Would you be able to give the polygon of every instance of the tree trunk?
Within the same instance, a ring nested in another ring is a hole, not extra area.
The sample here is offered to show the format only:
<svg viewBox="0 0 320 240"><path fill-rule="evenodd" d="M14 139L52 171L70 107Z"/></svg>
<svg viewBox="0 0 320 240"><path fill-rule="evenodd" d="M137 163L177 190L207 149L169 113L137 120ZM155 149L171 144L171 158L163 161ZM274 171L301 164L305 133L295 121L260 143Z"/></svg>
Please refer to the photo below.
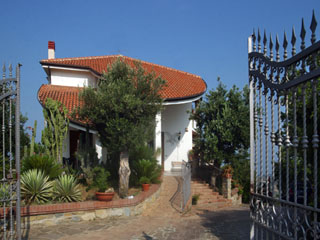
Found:
<svg viewBox="0 0 320 240"><path fill-rule="evenodd" d="M119 195L122 199L123 198L127 197L129 186L129 179L131 171L130 170L128 155L128 151L125 151L120 153L120 158L119 177Z"/></svg>

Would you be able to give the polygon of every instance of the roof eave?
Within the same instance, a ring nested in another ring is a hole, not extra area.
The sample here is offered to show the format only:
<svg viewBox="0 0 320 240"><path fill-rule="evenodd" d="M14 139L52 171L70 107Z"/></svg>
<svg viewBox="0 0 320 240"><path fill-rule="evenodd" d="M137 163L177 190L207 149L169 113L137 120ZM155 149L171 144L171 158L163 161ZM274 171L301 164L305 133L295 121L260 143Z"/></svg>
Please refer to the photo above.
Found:
<svg viewBox="0 0 320 240"><path fill-rule="evenodd" d="M40 61L40 63L43 67L44 65L47 66L52 66L59 67L70 68L81 69L90 71L94 74L99 76L103 75L102 74L92 69L91 67L78 65L70 64L65 64L53 63L49 63L44 61Z"/></svg>

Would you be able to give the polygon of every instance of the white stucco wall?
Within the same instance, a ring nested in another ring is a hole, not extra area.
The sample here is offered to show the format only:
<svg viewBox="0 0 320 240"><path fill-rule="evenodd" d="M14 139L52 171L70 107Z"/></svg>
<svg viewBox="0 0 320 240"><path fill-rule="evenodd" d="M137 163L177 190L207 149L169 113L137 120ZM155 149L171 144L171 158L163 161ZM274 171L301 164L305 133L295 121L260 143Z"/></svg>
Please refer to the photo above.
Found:
<svg viewBox="0 0 320 240"><path fill-rule="evenodd" d="M170 171L172 167L172 162L177 162L188 161L188 157L187 155L189 150L192 149L192 121L189 120L190 114L186 112L191 111L192 107L192 103L184 103L186 104L168 105L164 107L166 108L162 111L162 115L161 117L162 121L161 128L164 133L164 159L165 157L164 166L164 171ZM180 140L178 140L179 136L179 132L181 132Z"/></svg>
<svg viewBox="0 0 320 240"><path fill-rule="evenodd" d="M93 138L95 147L98 157L100 161L100 163L104 162L105 164L106 160L106 156L107 152L106 148L103 147L99 139L97 134L93 134Z"/></svg>
<svg viewBox="0 0 320 240"><path fill-rule="evenodd" d="M96 87L97 80L96 79L90 72L82 71L78 71L59 69L51 69L51 84L54 85L66 86L81 87L87 86Z"/></svg>
<svg viewBox="0 0 320 240"><path fill-rule="evenodd" d="M155 122L156 120L155 137L155 150L160 149L162 148L161 144L161 140L162 124L162 119L161 121L162 115L160 111L156 116ZM162 165L161 164L161 153L157 155L158 164Z"/></svg>

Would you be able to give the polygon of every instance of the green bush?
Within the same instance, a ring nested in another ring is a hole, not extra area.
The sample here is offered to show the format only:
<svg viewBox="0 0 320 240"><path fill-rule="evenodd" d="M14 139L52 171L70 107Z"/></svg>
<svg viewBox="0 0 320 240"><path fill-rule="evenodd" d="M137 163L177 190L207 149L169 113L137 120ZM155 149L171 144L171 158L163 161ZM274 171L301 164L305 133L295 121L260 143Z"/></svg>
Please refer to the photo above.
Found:
<svg viewBox="0 0 320 240"><path fill-rule="evenodd" d="M192 196L192 205L197 205L198 199L199 201L200 195L198 194L196 194Z"/></svg>
<svg viewBox="0 0 320 240"><path fill-rule="evenodd" d="M142 184L150 184L150 182L151 182L149 178L145 176L142 176L139 181L141 185Z"/></svg>
<svg viewBox="0 0 320 240"><path fill-rule="evenodd" d="M3 179L4 175L3 177L3 156L1 151L0 153L0 164L1 168L0 175L0 179ZM6 176L9 172L10 166L9 160L6 156L5 161L5 168ZM12 166L15 166L15 162L13 159L12 164Z"/></svg>
<svg viewBox="0 0 320 240"><path fill-rule="evenodd" d="M74 176L70 175L60 175L59 178L54 181L53 190L53 192L55 200L57 200L61 202L74 202L81 201L81 193L80 186L81 185L77 184L77 181Z"/></svg>
<svg viewBox="0 0 320 240"><path fill-rule="evenodd" d="M52 192L53 182L49 181L49 177L44 174L41 170L36 169L32 169L23 173L21 176L21 194L27 204L34 203L40 204L45 203L51 200L52 198Z"/></svg>
<svg viewBox="0 0 320 240"><path fill-rule="evenodd" d="M94 187L99 189L97 190L100 192L104 192L109 188L109 184L108 179L110 175L110 174L105 168L101 166L96 166L98 167L93 168L93 182L91 186L88 187L90 188Z"/></svg>
<svg viewBox="0 0 320 240"><path fill-rule="evenodd" d="M134 184L136 184L136 185L141 182L140 181L141 177L145 177L149 179L150 183L157 183L160 181L158 180L161 174L161 168L157 163L157 161L153 159L151 160L142 159L138 161L133 163L133 167L132 172L134 176L133 180L135 180Z"/></svg>
<svg viewBox="0 0 320 240"><path fill-rule="evenodd" d="M62 165L58 163L51 157L47 155L41 155L35 154L37 155L28 156L23 159L22 164L22 173L26 172L32 169L34 169L41 170L47 177L48 175L50 180L55 179L62 174L63 170L63 169Z"/></svg>
<svg viewBox="0 0 320 240"><path fill-rule="evenodd" d="M2 185L1 183L0 190L0 199L2 200L4 200L0 202L0 206L2 207L4 202L5 203L7 204L5 205L9 204L9 201L4 201L6 200L10 199L10 193L9 184L5 183L3 183Z"/></svg>

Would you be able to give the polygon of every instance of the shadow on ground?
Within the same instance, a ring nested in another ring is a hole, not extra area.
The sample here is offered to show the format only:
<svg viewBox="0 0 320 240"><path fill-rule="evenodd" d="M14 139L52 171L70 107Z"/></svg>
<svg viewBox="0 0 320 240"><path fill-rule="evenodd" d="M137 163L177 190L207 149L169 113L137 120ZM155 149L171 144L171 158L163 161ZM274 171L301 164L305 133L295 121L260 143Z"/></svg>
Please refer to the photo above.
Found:
<svg viewBox="0 0 320 240"><path fill-rule="evenodd" d="M208 210L203 210L199 209L197 213L200 218L201 216L201 223L203 227L209 231L215 236L222 240L249 239L250 227L250 217L249 208L238 209L230 209L214 211Z"/></svg>

